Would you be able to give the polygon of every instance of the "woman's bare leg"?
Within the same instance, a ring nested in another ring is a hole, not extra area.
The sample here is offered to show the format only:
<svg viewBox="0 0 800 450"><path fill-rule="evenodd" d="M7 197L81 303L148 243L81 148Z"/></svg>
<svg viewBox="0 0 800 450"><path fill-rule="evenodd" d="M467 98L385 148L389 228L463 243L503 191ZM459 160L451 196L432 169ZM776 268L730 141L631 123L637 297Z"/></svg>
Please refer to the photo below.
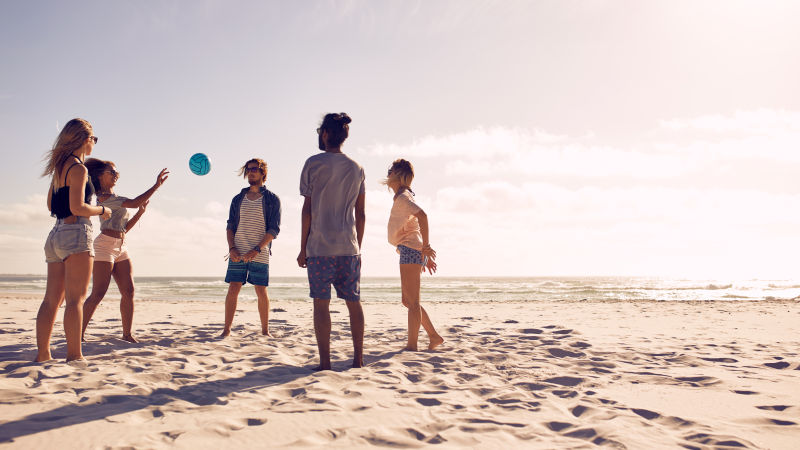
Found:
<svg viewBox="0 0 800 450"><path fill-rule="evenodd" d="M64 300L65 266L63 262L47 263L47 280L45 296L37 314L36 325L36 330L38 353L35 361L41 362L52 359L50 348L50 341L53 328L57 313L60 306Z"/></svg>
<svg viewBox="0 0 800 450"><path fill-rule="evenodd" d="M113 271L113 263L104 261L97 261L93 264L92 281L92 289L91 293L86 300L83 306L83 318L81 338L83 340L87 327L97 307L104 297L110 284L112 269Z"/></svg>
<svg viewBox="0 0 800 450"><path fill-rule="evenodd" d="M443 338L437 333L426 311L420 304L420 266L416 264L400 264L401 272L402 302L409 310L409 331L414 325L411 320L416 321L416 318L412 318L412 309L410 305L415 304L419 309L419 320L416 327L417 332L412 341L411 330L409 336L409 350L416 350L418 337L419 323L424 328L429 338L429 345L428 349L433 350L444 342Z"/></svg>
<svg viewBox="0 0 800 450"><path fill-rule="evenodd" d="M132 273L132 264L130 258L129 259L116 263L112 272L113 276L121 295L120 308L121 317L123 332L123 340L134 343L138 342L132 335L132 324L134 312L134 283Z"/></svg>
<svg viewBox="0 0 800 450"><path fill-rule="evenodd" d="M415 264L400 264L401 284L402 295L406 306L408 309L408 327L409 331L408 335L407 350L416 351L418 348L418 340L419 330L421 323L421 309L419 301L420 297L420 276L419 265Z"/></svg>
<svg viewBox="0 0 800 450"><path fill-rule="evenodd" d="M66 303L64 317L64 326L67 343L67 361L82 359L81 339L83 308L83 303L87 293L93 265L93 258L88 251L68 256L65 262L65 297Z"/></svg>

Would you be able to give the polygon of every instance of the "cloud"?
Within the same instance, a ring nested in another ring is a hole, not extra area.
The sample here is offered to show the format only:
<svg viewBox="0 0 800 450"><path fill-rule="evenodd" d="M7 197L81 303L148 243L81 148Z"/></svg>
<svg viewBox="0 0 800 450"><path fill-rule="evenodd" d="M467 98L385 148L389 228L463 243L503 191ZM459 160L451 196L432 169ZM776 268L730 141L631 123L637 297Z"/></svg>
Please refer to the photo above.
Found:
<svg viewBox="0 0 800 450"><path fill-rule="evenodd" d="M7 225L42 224L53 221L46 205L46 195L31 195L26 197L26 202L0 205L0 224Z"/></svg>
<svg viewBox="0 0 800 450"><path fill-rule="evenodd" d="M777 132L800 132L800 112L795 111L764 109L763 108L749 111L737 111L730 115L718 114L703 115L691 118L679 118L659 121L659 127L673 131L698 130L720 133L726 133L771 134Z"/></svg>

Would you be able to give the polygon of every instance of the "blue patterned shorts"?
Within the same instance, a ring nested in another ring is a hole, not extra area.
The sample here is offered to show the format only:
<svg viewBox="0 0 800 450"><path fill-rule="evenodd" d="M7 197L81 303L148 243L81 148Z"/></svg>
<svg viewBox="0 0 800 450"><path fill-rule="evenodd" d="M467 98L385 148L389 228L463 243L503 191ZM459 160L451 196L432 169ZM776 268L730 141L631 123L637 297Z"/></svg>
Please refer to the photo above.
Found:
<svg viewBox="0 0 800 450"><path fill-rule="evenodd" d="M234 282L242 283L244 285L249 282L254 285L263 286L268 286L269 280L269 265L252 261L250 262L236 262L229 260L228 265L225 282L229 283Z"/></svg>
<svg viewBox="0 0 800 450"><path fill-rule="evenodd" d="M332 256L310 257L306 260L310 291L310 297L314 299L331 300L331 284L333 284L338 297L348 301L360 301L360 278L361 258L359 254L352 256Z"/></svg>
<svg viewBox="0 0 800 450"><path fill-rule="evenodd" d="M428 259L423 257L420 251L411 248L403 245L399 245L398 248L400 255L400 260L399 264L412 264L425 265L426 259Z"/></svg>

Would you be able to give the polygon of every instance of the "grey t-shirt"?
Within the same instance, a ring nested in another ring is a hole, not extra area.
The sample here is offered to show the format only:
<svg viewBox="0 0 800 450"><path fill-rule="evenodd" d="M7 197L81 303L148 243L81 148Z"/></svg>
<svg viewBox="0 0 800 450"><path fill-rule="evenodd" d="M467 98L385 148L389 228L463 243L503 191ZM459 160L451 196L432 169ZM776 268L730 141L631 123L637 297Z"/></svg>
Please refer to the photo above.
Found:
<svg viewBox="0 0 800 450"><path fill-rule="evenodd" d="M355 206L358 196L365 193L365 176L363 168L346 154L324 152L308 158L301 173L300 194L310 198L312 219L306 250L306 256L350 256L360 254L355 223Z"/></svg>
<svg viewBox="0 0 800 450"><path fill-rule="evenodd" d="M104 206L111 209L112 213L110 218L101 222L101 230L109 229L116 231L125 232L129 216L127 208L123 207L122 204L130 199L113 194L104 201L101 201L98 197L97 206Z"/></svg>

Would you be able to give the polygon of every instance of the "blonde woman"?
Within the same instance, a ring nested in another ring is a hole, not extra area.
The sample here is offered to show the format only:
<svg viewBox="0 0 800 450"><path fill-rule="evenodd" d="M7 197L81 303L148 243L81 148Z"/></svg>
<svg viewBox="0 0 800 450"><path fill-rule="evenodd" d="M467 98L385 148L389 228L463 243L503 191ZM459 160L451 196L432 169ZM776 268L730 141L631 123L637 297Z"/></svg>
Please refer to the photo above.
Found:
<svg viewBox="0 0 800 450"><path fill-rule="evenodd" d="M47 265L47 280L45 296L37 315L36 329L38 353L35 361L46 361L51 359L50 340L58 309L65 299L64 326L67 345L66 361L83 359L81 344L82 305L87 293L93 265L92 226L89 217L99 215L102 221L112 216L110 209L100 206L92 206L90 202L94 191L83 161L92 151L98 140L88 121L81 119L72 119L64 126L46 159L47 163L42 176L51 176L51 182L47 197L47 205L56 222L49 234L44 247Z"/></svg>
<svg viewBox="0 0 800 450"><path fill-rule="evenodd" d="M150 198L168 177L169 173L166 168L159 173L153 186L135 198L131 199L116 195L113 190L120 176L113 162L90 158L86 163L92 183L96 190L98 204L112 211L111 218L101 221L101 232L94 241L95 261L92 279L92 291L83 306L82 340L89 322L97 307L104 297L113 276L121 295L120 308L123 333L123 340L133 343L138 342L132 333L132 325L134 309L134 283L132 273L132 265L125 240L127 234L138 221L145 211ZM139 208L134 217L129 216L127 208Z"/></svg>
<svg viewBox="0 0 800 450"><path fill-rule="evenodd" d="M388 224L388 237L390 244L396 247L400 257L399 265L401 278L402 304L408 308L408 320L409 332L406 350L417 351L420 323L429 336L429 350L433 350L444 342L443 338L437 333L426 311L420 304L420 284L421 272L426 269L433 275L437 266L435 262L436 252L430 247L427 214L415 203L411 186L414 176L414 169L410 162L403 159L393 161L384 182L395 194Z"/></svg>

